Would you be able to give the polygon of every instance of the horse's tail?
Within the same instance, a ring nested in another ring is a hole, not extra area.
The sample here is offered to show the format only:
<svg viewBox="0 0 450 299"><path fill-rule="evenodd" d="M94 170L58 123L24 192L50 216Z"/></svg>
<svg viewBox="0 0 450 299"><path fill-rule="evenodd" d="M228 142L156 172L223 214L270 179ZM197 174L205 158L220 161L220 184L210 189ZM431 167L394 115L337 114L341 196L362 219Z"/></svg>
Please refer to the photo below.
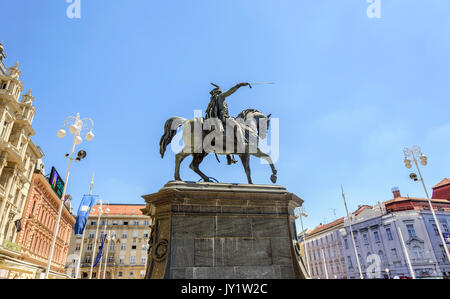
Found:
<svg viewBox="0 0 450 299"><path fill-rule="evenodd" d="M172 117L166 121L164 128L164 133L160 141L160 153L162 158L164 158L164 155L168 144L170 144L173 138L176 134L177 133L177 129L186 121L186 119L179 117Z"/></svg>

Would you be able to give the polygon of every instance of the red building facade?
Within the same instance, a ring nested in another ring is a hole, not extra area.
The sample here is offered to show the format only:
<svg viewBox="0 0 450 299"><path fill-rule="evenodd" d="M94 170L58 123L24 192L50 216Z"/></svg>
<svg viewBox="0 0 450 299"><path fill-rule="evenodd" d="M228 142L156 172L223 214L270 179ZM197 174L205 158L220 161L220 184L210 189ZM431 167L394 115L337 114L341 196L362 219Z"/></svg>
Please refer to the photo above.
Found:
<svg viewBox="0 0 450 299"><path fill-rule="evenodd" d="M439 199L450 199L450 179L446 178L439 183L435 186L433 188L433 194L432 198Z"/></svg>
<svg viewBox="0 0 450 299"><path fill-rule="evenodd" d="M41 269L45 269L48 263L48 259L59 208L62 201L51 188L51 186L46 178L41 173L34 173L25 206L22 218L22 229L17 237L16 243L21 245L21 259L36 266ZM74 217L66 206L63 210L55 247L51 268L52 272L49 277L58 278L63 278L64 270L72 229L76 221ZM37 275L43 272L38 271Z"/></svg>

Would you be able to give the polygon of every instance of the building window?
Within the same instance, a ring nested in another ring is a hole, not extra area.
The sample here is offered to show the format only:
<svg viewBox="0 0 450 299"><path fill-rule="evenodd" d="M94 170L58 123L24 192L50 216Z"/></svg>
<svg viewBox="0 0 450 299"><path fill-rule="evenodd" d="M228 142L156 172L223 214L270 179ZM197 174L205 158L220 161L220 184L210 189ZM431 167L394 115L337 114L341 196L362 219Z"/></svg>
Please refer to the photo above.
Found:
<svg viewBox="0 0 450 299"><path fill-rule="evenodd" d="M121 249L122 251L126 250L126 243L122 243L121 245Z"/></svg>
<svg viewBox="0 0 450 299"><path fill-rule="evenodd" d="M145 276L145 270L141 270L140 272L140 276L143 277Z"/></svg>
<svg viewBox="0 0 450 299"><path fill-rule="evenodd" d="M432 226L434 230L435 234L435 235L439 235L439 231L436 224L433 223Z"/></svg>
<svg viewBox="0 0 450 299"><path fill-rule="evenodd" d="M137 246L135 242L133 242L132 245L131 249L134 250L136 250Z"/></svg>
<svg viewBox="0 0 450 299"><path fill-rule="evenodd" d="M134 276L134 272L132 271L129 272L129 277L133 277Z"/></svg>
<svg viewBox="0 0 450 299"><path fill-rule="evenodd" d="M90 244L87 244L87 248L86 249L87 251L91 251L93 246L92 247L92 243L88 243Z"/></svg>
<svg viewBox="0 0 450 299"><path fill-rule="evenodd" d="M5 121L3 125L1 135L0 135L2 138L5 137L8 127L9 123Z"/></svg>
<svg viewBox="0 0 450 299"><path fill-rule="evenodd" d="M149 234L148 233L144 233L143 236L143 238L148 238Z"/></svg>
<svg viewBox="0 0 450 299"><path fill-rule="evenodd" d="M449 231L448 227L446 223L441 224L443 225L444 231L445 233L449 233Z"/></svg>
<svg viewBox="0 0 450 299"><path fill-rule="evenodd" d="M345 250L346 248L348 251L349 248L348 244L348 240L346 239L344 239Z"/></svg>
<svg viewBox="0 0 450 299"><path fill-rule="evenodd" d="M119 260L119 264L124 264L124 257L120 257Z"/></svg>
<svg viewBox="0 0 450 299"><path fill-rule="evenodd" d="M363 234L363 236L364 244L367 245L369 244L369 240L367 234Z"/></svg>
<svg viewBox="0 0 450 299"><path fill-rule="evenodd" d="M144 243L142 245L142 250L146 250L147 249L147 245L148 244Z"/></svg>
<svg viewBox="0 0 450 299"><path fill-rule="evenodd" d="M123 233L122 234L122 238L125 239L127 238L127 233L125 232Z"/></svg>
<svg viewBox="0 0 450 299"><path fill-rule="evenodd" d="M139 221L134 221L134 225L137 226L139 226Z"/></svg>
<svg viewBox="0 0 450 299"><path fill-rule="evenodd" d="M118 272L118 277L123 277L123 272Z"/></svg>
<svg viewBox="0 0 450 299"><path fill-rule="evenodd" d="M145 222L144 220L144 225L147 226L149 225L149 221L147 219Z"/></svg>
<svg viewBox="0 0 450 299"><path fill-rule="evenodd" d="M81 243L77 243L76 242L75 251L79 251L81 248Z"/></svg>
<svg viewBox="0 0 450 299"><path fill-rule="evenodd" d="M416 237L416 233L413 225L411 224L409 224L405 227L407 227L409 237L412 238Z"/></svg>
<svg viewBox="0 0 450 299"><path fill-rule="evenodd" d="M88 238L92 239L93 237L94 239L94 232L89 232Z"/></svg>
<svg viewBox="0 0 450 299"><path fill-rule="evenodd" d="M113 220L113 225L118 225L118 220Z"/></svg>
<svg viewBox="0 0 450 299"><path fill-rule="evenodd" d="M390 228L386 228L386 233L388 240L393 240L393 238L392 233Z"/></svg>
<svg viewBox="0 0 450 299"><path fill-rule="evenodd" d="M138 233L139 232L135 231L133 233L133 238L137 238L138 237Z"/></svg>
<svg viewBox="0 0 450 299"><path fill-rule="evenodd" d="M91 221L91 225L96 225L96 221Z"/></svg>
<svg viewBox="0 0 450 299"><path fill-rule="evenodd" d="M358 242L357 237L358 236L354 235L354 239L355 245L358 245Z"/></svg>
<svg viewBox="0 0 450 299"><path fill-rule="evenodd" d="M347 256L347 260L348 262L349 268L353 268L351 256Z"/></svg>
<svg viewBox="0 0 450 299"><path fill-rule="evenodd" d="M135 264L135 256L130 256L130 264Z"/></svg>
<svg viewBox="0 0 450 299"><path fill-rule="evenodd" d="M380 239L378 231L375 231L374 233L374 237L376 242L380 242Z"/></svg>
<svg viewBox="0 0 450 299"><path fill-rule="evenodd" d="M141 264L146 264L146 257L145 256L141 258Z"/></svg>
<svg viewBox="0 0 450 299"><path fill-rule="evenodd" d="M396 248L392 248L391 251L392 256L396 259L398 259L397 251Z"/></svg>
<svg viewBox="0 0 450 299"><path fill-rule="evenodd" d="M112 251L116 250L115 249L115 244L113 243L112 242L109 246L109 250Z"/></svg>
<svg viewBox="0 0 450 299"><path fill-rule="evenodd" d="M446 251L443 245L441 244L440 246L439 244L442 254L444 261L446 258Z"/></svg>
<svg viewBox="0 0 450 299"><path fill-rule="evenodd" d="M123 221L123 225L128 225L129 222L127 221Z"/></svg>

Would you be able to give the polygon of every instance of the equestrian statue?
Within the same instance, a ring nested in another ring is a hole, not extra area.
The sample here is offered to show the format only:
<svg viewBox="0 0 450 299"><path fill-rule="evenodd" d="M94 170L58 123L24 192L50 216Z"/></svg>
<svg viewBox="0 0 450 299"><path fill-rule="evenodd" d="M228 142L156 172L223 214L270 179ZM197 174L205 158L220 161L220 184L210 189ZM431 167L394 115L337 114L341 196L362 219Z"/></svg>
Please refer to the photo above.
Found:
<svg viewBox="0 0 450 299"><path fill-rule="evenodd" d="M270 123L270 119L271 115L266 115L255 109L247 109L241 112L236 118L230 117L227 104L226 99L240 88L246 86L252 87L251 83L239 83L224 93L218 85L211 83L214 87L210 93L210 101L204 118L199 117L188 120L180 117L173 117L167 120L164 127L164 133L160 141L160 154L163 159L167 147L172 141L177 132L178 128L182 126L182 136L184 144L184 148L175 156L175 180L181 181L180 174L180 165L185 158L191 155L194 157L189 167L195 172L206 182L210 182L211 178L205 175L199 168L199 166L207 155L211 153L215 154L218 161L220 161L217 155L226 155L228 165L237 163L233 155L238 155L243 165L249 184L253 184L251 177L250 164L250 155L265 159L271 167L272 173L270 180L275 184L277 180L277 171L270 156L260 150L258 146L259 140L267 138L267 133Z"/></svg>

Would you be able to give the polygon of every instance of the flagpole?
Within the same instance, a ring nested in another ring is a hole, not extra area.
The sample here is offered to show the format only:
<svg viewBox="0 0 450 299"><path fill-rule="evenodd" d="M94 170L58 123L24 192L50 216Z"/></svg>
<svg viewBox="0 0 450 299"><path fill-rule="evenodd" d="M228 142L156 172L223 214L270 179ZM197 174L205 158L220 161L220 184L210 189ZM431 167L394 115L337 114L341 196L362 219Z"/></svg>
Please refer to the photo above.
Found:
<svg viewBox="0 0 450 299"><path fill-rule="evenodd" d="M404 253L407 262L408 268L409 266L410 273L413 279L416 279L414 270L413 270L409 255L408 251L404 242L403 236L401 230L399 226L397 226L398 232L398 233L400 237L401 242Z"/></svg>
<svg viewBox="0 0 450 299"><path fill-rule="evenodd" d="M80 270L81 270L80 267L82 255L83 248L84 242L85 233L86 229L84 229L83 232L82 236L81 241L80 251L77 264L75 280L79 278ZM93 172L91 180L90 185L89 195L92 195L92 193L94 182L94 174Z"/></svg>
<svg viewBox="0 0 450 299"><path fill-rule="evenodd" d="M364 277L362 273L361 267L357 251L356 245L352 228L351 223L351 217L349 214L347 206L346 201L344 190L342 185L341 184L342 195L344 202L345 207L347 215L347 217L349 220L349 225L351 236L355 254L358 267L360 276L360 279L364 279Z"/></svg>

